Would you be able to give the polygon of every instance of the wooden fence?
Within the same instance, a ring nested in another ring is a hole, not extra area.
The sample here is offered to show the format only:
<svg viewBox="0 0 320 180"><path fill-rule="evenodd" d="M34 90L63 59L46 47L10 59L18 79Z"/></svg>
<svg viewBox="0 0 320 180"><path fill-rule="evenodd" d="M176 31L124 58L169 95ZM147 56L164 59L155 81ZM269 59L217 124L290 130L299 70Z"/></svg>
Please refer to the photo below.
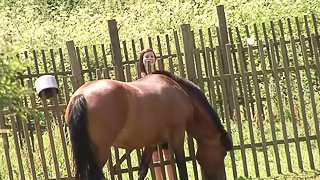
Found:
<svg viewBox="0 0 320 180"><path fill-rule="evenodd" d="M46 74L54 75L58 82L60 91L54 98L42 100L34 95L21 100L21 106L38 109L39 114L27 114L27 121L22 121L19 117L10 115L10 111L1 111L0 116L0 129L6 129L1 131L0 150L1 157L0 178L9 179L63 179L72 177L71 152L68 133L64 120L64 110L72 92L84 82L104 78L110 78L125 81L132 81L139 78L138 52L145 47L153 47L158 55L158 68L166 70L197 83L206 94L210 102L221 118L226 128L232 135L235 149L229 153L225 161L228 179L240 177L265 177L305 170L320 170L320 135L319 131L320 83L319 37L316 16L305 16L302 22L296 17L294 26L291 19L280 20L276 23L271 20L269 25L263 23L261 27L255 24L252 31L247 25L243 27L245 33L241 33L242 28L227 29L223 7L218 5L219 28L195 31L187 24L181 25L181 29L165 36L120 42L115 19L109 21L110 44L104 44L80 47L76 46L73 41L68 41L66 47L57 49L25 51L22 58L31 63L26 72L19 77L19 82L32 90L35 79ZM113 148L110 160L105 169L107 179L136 179L139 160L141 156L141 150L129 151ZM202 179L200 169L195 160L196 145L190 137L186 144L186 156L188 163L188 172L191 179ZM163 160L162 155L160 163L152 163L149 176L155 179L154 167L170 163ZM253 43L246 40L254 37Z"/></svg>

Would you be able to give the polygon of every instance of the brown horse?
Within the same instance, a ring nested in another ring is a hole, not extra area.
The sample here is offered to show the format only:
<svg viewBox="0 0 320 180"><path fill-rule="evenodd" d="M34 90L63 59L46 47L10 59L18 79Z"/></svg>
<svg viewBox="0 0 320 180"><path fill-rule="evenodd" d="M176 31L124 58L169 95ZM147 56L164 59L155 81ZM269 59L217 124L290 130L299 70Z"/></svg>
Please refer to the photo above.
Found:
<svg viewBox="0 0 320 180"><path fill-rule="evenodd" d="M204 174L206 180L221 180L226 179L224 164L224 159L226 152L232 150L233 146L231 139L227 132L225 131L221 122L217 114L213 109L209 103L204 93L200 89L200 88L190 81L184 79L173 75L168 72L164 71L156 71L151 74L161 74L165 75L173 80L179 84L182 88L188 95L193 107L193 116L189 122L188 122L186 131L193 137L196 139L198 147L196 158L200 165L204 169ZM151 161L152 149L151 147L146 147L142 155L141 162L139 168L139 179L144 179L147 174L148 168Z"/></svg>
<svg viewBox="0 0 320 180"><path fill-rule="evenodd" d="M129 149L135 149L145 147L144 155L141 162L140 177L146 174L148 160L148 151L151 147L161 143L168 142L172 147L175 154L179 173L180 179L188 179L186 164L184 153L184 134L186 129L197 141L198 145L197 160L205 172L208 179L225 179L224 160L226 152L232 148L232 144L217 115L213 110L204 95L196 85L184 79L173 76L168 73L159 71L133 82L128 83L111 80L100 80L89 82L79 88L74 94L67 107L66 114L66 119L70 129L73 155L76 170L75 179L103 179L102 169L108 159L111 146Z"/></svg>

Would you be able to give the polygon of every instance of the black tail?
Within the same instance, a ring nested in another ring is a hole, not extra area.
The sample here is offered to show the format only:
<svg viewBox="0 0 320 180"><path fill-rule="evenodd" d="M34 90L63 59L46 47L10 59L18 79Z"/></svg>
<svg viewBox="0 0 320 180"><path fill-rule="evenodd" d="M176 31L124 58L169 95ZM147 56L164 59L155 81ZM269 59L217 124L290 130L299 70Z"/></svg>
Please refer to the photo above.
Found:
<svg viewBox="0 0 320 180"><path fill-rule="evenodd" d="M92 147L86 126L87 118L87 103L85 97L81 94L74 97L71 102L70 106L69 119L69 126L71 137L73 155L74 165L76 170L75 179L92 179L96 180L98 179L102 179L103 175L102 174L102 169L100 168L95 160L94 151L93 153Z"/></svg>

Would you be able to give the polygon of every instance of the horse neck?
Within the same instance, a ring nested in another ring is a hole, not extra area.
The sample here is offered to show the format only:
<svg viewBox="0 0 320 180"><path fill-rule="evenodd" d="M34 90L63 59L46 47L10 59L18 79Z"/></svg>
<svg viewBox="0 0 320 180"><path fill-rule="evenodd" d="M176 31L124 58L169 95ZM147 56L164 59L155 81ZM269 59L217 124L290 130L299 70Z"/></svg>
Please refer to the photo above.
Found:
<svg viewBox="0 0 320 180"><path fill-rule="evenodd" d="M192 104L193 110L193 116L190 120L187 126L187 132L198 141L200 141L204 139L204 137L212 137L210 138L219 137L220 133L216 123L214 123L214 121L210 115L206 110L203 104L199 101L197 96L188 89L187 88L183 88L189 96L190 98L190 103Z"/></svg>

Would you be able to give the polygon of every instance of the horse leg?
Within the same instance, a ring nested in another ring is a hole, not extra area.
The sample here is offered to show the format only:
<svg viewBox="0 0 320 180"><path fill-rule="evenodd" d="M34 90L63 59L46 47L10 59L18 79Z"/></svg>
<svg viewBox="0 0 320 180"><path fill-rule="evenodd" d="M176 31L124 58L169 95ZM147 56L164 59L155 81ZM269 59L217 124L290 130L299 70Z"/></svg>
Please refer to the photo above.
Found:
<svg viewBox="0 0 320 180"><path fill-rule="evenodd" d="M179 176L181 180L188 180L188 175L187 171L185 155L184 150L184 130L183 133L179 133L179 135L174 137L172 142L169 143L172 144L173 148L173 151L175 155L178 169L179 173Z"/></svg>
<svg viewBox="0 0 320 180"><path fill-rule="evenodd" d="M142 155L138 173L139 177L138 179L140 180L144 180L148 172L149 165L151 161L152 157L153 151L155 147L151 146L148 146L144 148Z"/></svg>

